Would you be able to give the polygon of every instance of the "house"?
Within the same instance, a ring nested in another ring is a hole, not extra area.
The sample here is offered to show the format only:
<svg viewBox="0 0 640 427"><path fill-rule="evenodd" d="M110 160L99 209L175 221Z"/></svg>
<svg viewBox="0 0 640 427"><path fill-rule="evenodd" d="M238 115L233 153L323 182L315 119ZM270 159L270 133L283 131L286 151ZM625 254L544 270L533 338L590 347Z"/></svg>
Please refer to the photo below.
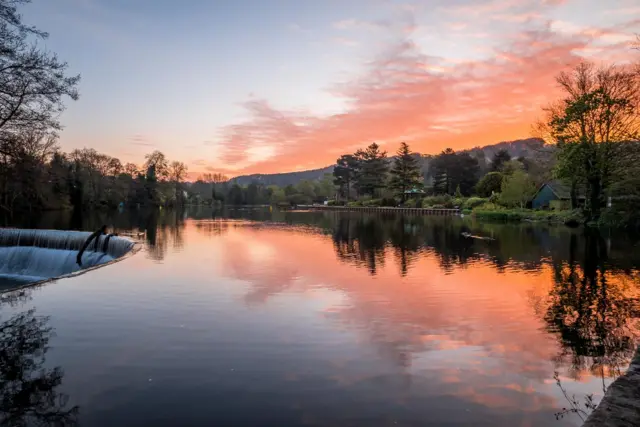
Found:
<svg viewBox="0 0 640 427"><path fill-rule="evenodd" d="M421 189L415 188L414 188L404 191L404 194L406 199L423 197L427 193Z"/></svg>
<svg viewBox="0 0 640 427"><path fill-rule="evenodd" d="M538 190L532 199L531 206L534 209L549 209L556 210L571 209L571 187L557 180L553 180L542 185ZM579 191L577 196L579 205L584 204L585 198L584 194Z"/></svg>

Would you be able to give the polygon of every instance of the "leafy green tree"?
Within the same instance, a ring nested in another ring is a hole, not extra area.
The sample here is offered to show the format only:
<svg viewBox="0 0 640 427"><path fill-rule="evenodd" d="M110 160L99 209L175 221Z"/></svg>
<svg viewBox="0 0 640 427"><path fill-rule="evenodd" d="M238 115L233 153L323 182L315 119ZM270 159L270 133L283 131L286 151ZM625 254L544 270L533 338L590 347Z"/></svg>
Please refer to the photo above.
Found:
<svg viewBox="0 0 640 427"><path fill-rule="evenodd" d="M331 174L325 174L322 179L314 182L314 190L317 197L324 199L329 199L334 197L336 192L334 183Z"/></svg>
<svg viewBox="0 0 640 427"><path fill-rule="evenodd" d="M524 208L531 199L535 193L536 189L535 185L529 176L523 170L516 170L511 175L504 177L501 188L500 201L503 205L510 207L517 207Z"/></svg>
<svg viewBox="0 0 640 427"><path fill-rule="evenodd" d="M356 186L360 194L374 196L377 191L385 187L387 178L388 166L387 153L381 150L377 143L373 143L364 150L358 150L354 156L358 159L359 169L356 175Z"/></svg>
<svg viewBox="0 0 640 427"><path fill-rule="evenodd" d="M563 72L556 79L565 96L562 100L546 108L547 117L541 126L542 131L560 145L561 151L558 160L557 175L566 178L573 177L584 182L586 189L585 217L587 221L595 221L599 219L606 191L624 169L625 162L618 150L621 142L637 140L640 136L640 73L624 67L608 66L600 67L584 62L575 67L571 72Z"/></svg>
<svg viewBox="0 0 640 427"><path fill-rule="evenodd" d="M287 199L285 194L284 189L274 185L269 187L271 191L271 197L270 202L273 204L277 204L286 202Z"/></svg>
<svg viewBox="0 0 640 427"><path fill-rule="evenodd" d="M490 197L493 193L500 193L503 180L503 174L499 172L490 172L482 178L476 185L476 192L478 196L483 197Z"/></svg>
<svg viewBox="0 0 640 427"><path fill-rule="evenodd" d="M311 203L315 200L316 196L314 185L311 181L307 180L302 180L296 185L297 194L301 195L304 200L305 201L301 203Z"/></svg>
<svg viewBox="0 0 640 427"><path fill-rule="evenodd" d="M395 194L401 197L403 203L406 199L406 191L414 189L421 189L423 186L423 180L421 171L415 156L410 150L408 145L404 142L402 142L396 154L390 173L391 177L389 183L389 188L393 190Z"/></svg>

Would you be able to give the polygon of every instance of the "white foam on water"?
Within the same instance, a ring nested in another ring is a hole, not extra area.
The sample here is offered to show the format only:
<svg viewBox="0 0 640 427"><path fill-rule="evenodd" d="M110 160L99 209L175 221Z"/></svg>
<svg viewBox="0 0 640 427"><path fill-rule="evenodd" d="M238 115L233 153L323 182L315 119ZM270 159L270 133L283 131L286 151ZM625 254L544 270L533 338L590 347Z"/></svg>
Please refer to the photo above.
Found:
<svg viewBox="0 0 640 427"><path fill-rule="evenodd" d="M82 255L82 266L77 265L77 254L91 233L87 232L48 230L0 229L0 282L15 283L30 283L66 275L88 268L109 262L124 255L132 249L134 245L132 241L116 236L112 236L105 247L106 236L101 236L96 244L95 238Z"/></svg>

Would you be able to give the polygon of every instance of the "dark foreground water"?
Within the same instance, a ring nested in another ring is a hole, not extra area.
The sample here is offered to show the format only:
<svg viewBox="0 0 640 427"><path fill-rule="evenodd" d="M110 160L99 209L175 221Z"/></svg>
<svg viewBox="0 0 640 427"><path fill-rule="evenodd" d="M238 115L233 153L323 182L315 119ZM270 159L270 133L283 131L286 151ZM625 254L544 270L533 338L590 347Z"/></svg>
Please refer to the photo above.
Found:
<svg viewBox="0 0 640 427"><path fill-rule="evenodd" d="M1 296L0 320L0 424L9 425L158 426L580 426L580 414L570 413L557 421L555 414L575 403L588 413L584 397L591 393L597 403L606 387L625 368L639 336L640 247L630 239L558 228L477 224L465 219L435 217L411 218L311 212L230 211L224 214L201 210L182 213L121 214L86 217L53 214L17 224L29 227L95 229L104 222L122 232L141 232L142 251L120 262L76 277ZM460 235L464 230L496 240L476 240Z"/></svg>

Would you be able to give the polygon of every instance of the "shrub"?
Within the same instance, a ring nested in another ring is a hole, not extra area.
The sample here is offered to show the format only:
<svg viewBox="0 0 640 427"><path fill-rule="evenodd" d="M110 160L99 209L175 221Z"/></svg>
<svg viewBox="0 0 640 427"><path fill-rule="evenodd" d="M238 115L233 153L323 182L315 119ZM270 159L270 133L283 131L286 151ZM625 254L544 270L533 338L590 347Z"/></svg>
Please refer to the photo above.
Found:
<svg viewBox="0 0 640 427"><path fill-rule="evenodd" d="M439 195L437 196L431 196L423 198L422 207L428 208L431 207L435 207L435 205L441 205L444 207L453 207L453 203L450 195Z"/></svg>
<svg viewBox="0 0 640 427"><path fill-rule="evenodd" d="M632 195L626 196L612 197L612 206L604 210L599 221L599 225L607 227L616 227L636 230L640 230L640 196Z"/></svg>
<svg viewBox="0 0 640 427"><path fill-rule="evenodd" d="M476 185L476 192L479 196L484 197L489 197L495 193L500 193L503 179L503 174L499 172L490 172L482 178Z"/></svg>
<svg viewBox="0 0 640 427"><path fill-rule="evenodd" d="M489 221L504 222L514 222L521 221L526 217L522 212L509 210L489 210L485 211L476 209L474 212L476 218L485 220Z"/></svg>
<svg viewBox="0 0 640 427"><path fill-rule="evenodd" d="M465 199L461 197L457 197L452 200L452 207L462 208L463 204L464 206Z"/></svg>
<svg viewBox="0 0 640 427"><path fill-rule="evenodd" d="M485 198L476 197L472 197L468 199L462 205L463 209L468 209L472 210L477 207L489 201Z"/></svg>
<svg viewBox="0 0 640 427"><path fill-rule="evenodd" d="M417 202L419 202L415 199L408 199L410 200L406 200L404 204L404 207L410 208L414 208L421 205L418 205Z"/></svg>

